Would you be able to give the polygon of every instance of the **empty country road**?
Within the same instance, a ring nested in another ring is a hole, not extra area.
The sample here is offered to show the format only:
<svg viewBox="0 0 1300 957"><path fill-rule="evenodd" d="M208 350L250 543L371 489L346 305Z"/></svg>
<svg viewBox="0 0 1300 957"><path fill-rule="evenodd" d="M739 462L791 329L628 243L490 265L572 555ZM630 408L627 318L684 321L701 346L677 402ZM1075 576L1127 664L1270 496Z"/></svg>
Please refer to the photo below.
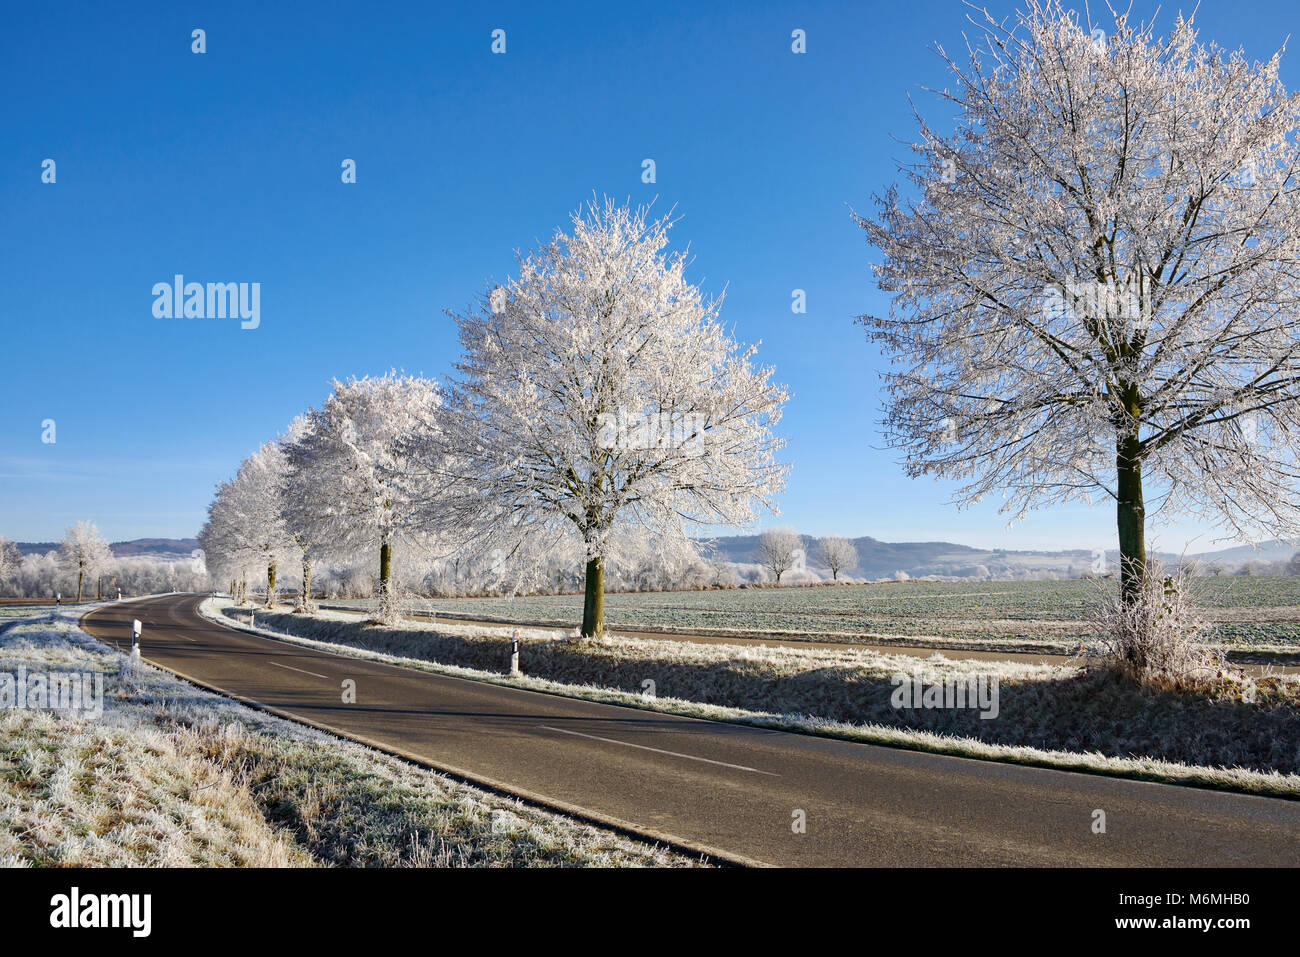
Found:
<svg viewBox="0 0 1300 957"><path fill-rule="evenodd" d="M143 621L143 658L204 685L451 771L693 846L716 849L756 863L787 866L1294 866L1300 863L1300 802L1296 802L943 756L661 714L439 675L334 654L229 629L198 616L198 595L172 595L109 606L83 617L85 631L126 651L132 617ZM356 682L356 704L343 704L341 687L349 679ZM1106 833L1093 833L1094 810L1105 811Z"/></svg>

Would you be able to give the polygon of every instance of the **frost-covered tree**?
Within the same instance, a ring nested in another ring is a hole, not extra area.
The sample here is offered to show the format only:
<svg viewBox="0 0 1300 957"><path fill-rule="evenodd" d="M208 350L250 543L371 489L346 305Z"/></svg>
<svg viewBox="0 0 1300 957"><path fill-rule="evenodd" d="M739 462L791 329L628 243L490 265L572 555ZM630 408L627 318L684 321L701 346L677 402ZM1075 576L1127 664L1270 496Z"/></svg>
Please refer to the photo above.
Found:
<svg viewBox="0 0 1300 957"><path fill-rule="evenodd" d="M685 277L686 258L667 249L670 223L607 200L573 214L571 234L558 230L551 242L519 261L519 274L457 320L463 353L443 421L441 446L455 480L443 482L437 507L444 527L477 529L482 544L495 543L508 556L530 539L549 549L573 548L585 566L584 637L603 634L605 565L633 543L662 557L693 551L688 533L701 526L746 524L783 486L786 469L773 458L781 443L772 433L787 392L771 381L772 369L753 365L754 348L738 345L717 318L721 300L707 300Z"/></svg>
<svg viewBox="0 0 1300 957"><path fill-rule="evenodd" d="M15 544L4 536L0 536L0 583L4 582L12 576L16 574L21 562L21 556Z"/></svg>
<svg viewBox="0 0 1300 957"><path fill-rule="evenodd" d="M755 555L760 564L770 570L779 584L783 574L794 566L802 553L802 538L792 527L777 527L765 530L760 534Z"/></svg>
<svg viewBox="0 0 1300 957"><path fill-rule="evenodd" d="M818 556L832 571L833 580L837 580L839 572L852 568L857 564L858 558L857 550L850 540L840 536L826 536L818 540Z"/></svg>
<svg viewBox="0 0 1300 957"><path fill-rule="evenodd" d="M223 581L230 580L232 593L243 601L247 600L250 571L258 566L269 571L263 537L259 529L251 520L252 511L247 507L248 493L248 473L245 469L245 481L240 483L238 472L235 479L219 483L215 496L209 506L208 517L199 535L199 542L204 551L209 571Z"/></svg>
<svg viewBox="0 0 1300 957"><path fill-rule="evenodd" d="M216 581L229 581L232 596L238 591L238 563L233 554L233 548L228 536L228 529L222 518L228 494L229 482L220 482L208 509L208 515L197 537L198 544L203 551L210 578Z"/></svg>
<svg viewBox="0 0 1300 957"><path fill-rule="evenodd" d="M84 581L87 575L96 575L112 560L112 554L108 543L100 533L95 523L91 521L80 521L68 527L60 548L60 563L65 573L77 576L77 602L82 600Z"/></svg>
<svg viewBox="0 0 1300 957"><path fill-rule="evenodd" d="M301 586L296 607L301 611L310 611L314 609L311 597L313 562L322 550L316 536L319 531L319 524L315 519L315 510L310 507L312 484L304 472L290 469L288 457L285 452L286 446L303 440L310 425L309 415L295 417L283 438L277 441L275 469L278 485L280 516L286 534L295 547L301 562Z"/></svg>
<svg viewBox="0 0 1300 957"><path fill-rule="evenodd" d="M232 484L232 492L246 542L266 570L267 580L266 605L274 606L278 570L281 560L300 551L286 524L283 494L284 480L287 467L284 453L278 441L268 441L242 463Z"/></svg>
<svg viewBox="0 0 1300 957"><path fill-rule="evenodd" d="M200 535L200 542L209 565L223 577L234 573L233 580L247 597L248 568L264 569L267 583L266 605L273 605L280 561L295 551L295 545L287 530L283 515L281 488L284 470L284 458L277 442L267 442L242 462L232 481L221 483L210 507L208 519Z"/></svg>
<svg viewBox="0 0 1300 957"><path fill-rule="evenodd" d="M290 530L337 553L378 550L378 588L383 618L393 615L393 546L401 538L419 535L412 504L411 458L404 443L418 429L428 429L442 398L436 382L392 372L386 375L333 383L333 391L321 408L307 412L300 434L283 444L288 467L285 480L295 491L285 499L285 516Z"/></svg>
<svg viewBox="0 0 1300 957"><path fill-rule="evenodd" d="M1014 520L1036 506L1107 494L1116 505L1123 596L1135 601L1145 580L1147 492L1161 509L1209 519L1239 538L1295 534L1300 522L1295 486L1300 425L1300 208L1298 186L1300 103L1279 82L1277 55L1262 64L1199 42L1191 19L1178 19L1166 39L1118 12L1107 30L1081 23L1055 0L1029 0L1027 11L1005 26L986 17L963 65L943 54L953 81L938 97L957 113L954 133L944 134L921 119L915 162L903 168L916 193L905 201L896 186L877 199L877 218L858 220L882 258L874 268L882 289L893 294L889 315L860 320L898 367L887 374L887 438L905 453L907 474L957 479L962 504L999 492Z"/></svg>

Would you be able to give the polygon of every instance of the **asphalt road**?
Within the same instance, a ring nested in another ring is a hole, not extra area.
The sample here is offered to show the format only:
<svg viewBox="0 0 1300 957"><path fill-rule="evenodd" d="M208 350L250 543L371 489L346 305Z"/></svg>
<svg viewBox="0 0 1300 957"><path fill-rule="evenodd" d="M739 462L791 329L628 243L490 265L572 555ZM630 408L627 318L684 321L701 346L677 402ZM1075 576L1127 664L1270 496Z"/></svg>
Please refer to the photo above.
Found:
<svg viewBox="0 0 1300 957"><path fill-rule="evenodd" d="M693 846L716 849L758 863L799 866L1215 866L1300 864L1300 802L1295 802L941 756L660 714L448 677L340 656L229 629L197 616L201 596L181 595L124 603L87 614L82 624L88 632L125 650L133 616L144 623L144 659L189 679L462 775ZM347 678L356 682L357 703L342 704L340 687ZM1105 811L1106 833L1093 832L1094 810Z"/></svg>

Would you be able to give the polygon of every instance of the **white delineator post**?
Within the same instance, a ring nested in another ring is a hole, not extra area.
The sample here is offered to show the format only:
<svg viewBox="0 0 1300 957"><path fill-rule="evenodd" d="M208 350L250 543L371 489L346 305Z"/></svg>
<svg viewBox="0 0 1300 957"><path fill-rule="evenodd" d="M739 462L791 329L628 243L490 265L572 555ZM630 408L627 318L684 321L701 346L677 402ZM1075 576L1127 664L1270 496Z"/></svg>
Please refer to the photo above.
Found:
<svg viewBox="0 0 1300 957"><path fill-rule="evenodd" d="M520 676L519 659L519 633L517 629L512 633L511 648L510 676Z"/></svg>
<svg viewBox="0 0 1300 957"><path fill-rule="evenodd" d="M137 661L140 657L140 648L139 644L142 631L142 622L138 619L133 619L132 630L131 657Z"/></svg>

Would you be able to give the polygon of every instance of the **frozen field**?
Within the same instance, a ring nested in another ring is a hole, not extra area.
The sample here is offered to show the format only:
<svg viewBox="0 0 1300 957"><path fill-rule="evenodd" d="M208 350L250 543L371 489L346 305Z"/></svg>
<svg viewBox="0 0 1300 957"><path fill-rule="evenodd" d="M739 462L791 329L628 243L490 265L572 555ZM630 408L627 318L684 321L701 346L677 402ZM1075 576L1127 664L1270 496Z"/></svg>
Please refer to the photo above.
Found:
<svg viewBox="0 0 1300 957"><path fill-rule="evenodd" d="M609 627L614 630L661 629L709 632L939 638L963 641L1008 640L1071 646L1089 634L1088 616L1106 589L1117 587L1113 581L1069 581L1007 582L911 582L825 587L620 594L605 597ZM1209 639L1235 645L1300 645L1300 577L1224 577L1196 579L1197 597L1210 624ZM502 598L434 599L413 601L411 609L458 617L507 620L573 626L581 620L581 595ZM344 607L366 607L364 600L328 603Z"/></svg>

